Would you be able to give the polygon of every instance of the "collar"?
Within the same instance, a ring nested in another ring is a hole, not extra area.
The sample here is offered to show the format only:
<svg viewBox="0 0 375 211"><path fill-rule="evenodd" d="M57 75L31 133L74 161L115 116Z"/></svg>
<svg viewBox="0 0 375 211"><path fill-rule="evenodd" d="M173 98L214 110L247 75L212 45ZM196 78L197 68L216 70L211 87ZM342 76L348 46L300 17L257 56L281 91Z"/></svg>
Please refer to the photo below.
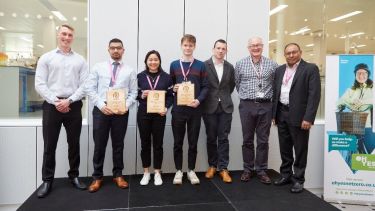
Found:
<svg viewBox="0 0 375 211"><path fill-rule="evenodd" d="M297 68L301 61L301 59L291 67L287 64L286 63L287 68L294 69L296 69Z"/></svg>
<svg viewBox="0 0 375 211"><path fill-rule="evenodd" d="M112 66L113 62L117 62L111 58L110 57L110 62ZM121 65L123 64L123 61L121 59L120 61L116 61Z"/></svg>
<svg viewBox="0 0 375 211"><path fill-rule="evenodd" d="M214 56L210 57L212 58L212 61L214 65L223 65L224 64L224 60L221 61L223 62L218 61Z"/></svg>
<svg viewBox="0 0 375 211"><path fill-rule="evenodd" d="M66 53L63 51L58 47L55 49L56 54L57 53L58 53L66 55L70 55L74 53L74 52L71 48L70 51L67 53Z"/></svg>

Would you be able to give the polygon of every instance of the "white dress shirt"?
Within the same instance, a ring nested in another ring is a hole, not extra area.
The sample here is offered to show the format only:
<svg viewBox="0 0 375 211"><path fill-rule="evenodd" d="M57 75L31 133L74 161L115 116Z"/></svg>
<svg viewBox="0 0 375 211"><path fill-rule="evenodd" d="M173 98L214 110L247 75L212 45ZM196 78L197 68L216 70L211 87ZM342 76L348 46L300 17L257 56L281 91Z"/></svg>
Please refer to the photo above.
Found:
<svg viewBox="0 0 375 211"><path fill-rule="evenodd" d="M83 98L85 94L84 91L84 83L88 75L88 68L84 58L73 50L66 54L58 48L43 54L38 62L35 77L35 88L39 95L49 103L55 105L55 101L57 101L58 97L63 98L68 98L73 101L77 101Z"/></svg>
<svg viewBox="0 0 375 211"><path fill-rule="evenodd" d="M137 90L137 75L135 70L121 61L119 61L120 65L117 70L118 71L115 83L113 87L109 87L112 78L112 74L113 64L114 60L110 60L105 62L98 63L93 66L86 84L85 89L92 103L100 109L101 109L105 106L106 96L106 92L110 89L127 89L128 93L126 101L126 107L129 108L132 104L136 102Z"/></svg>
<svg viewBox="0 0 375 211"><path fill-rule="evenodd" d="M298 66L299 62L295 64L294 63L293 67L288 67L290 66L286 65L286 69L284 74L282 83L281 88L280 97L279 101L283 104L285 105L289 105L289 95L292 83Z"/></svg>
<svg viewBox="0 0 375 211"><path fill-rule="evenodd" d="M223 75L223 71L224 61L220 62L218 62L213 56L212 58L213 63L215 67L215 68L218 78L218 79L220 83Z"/></svg>

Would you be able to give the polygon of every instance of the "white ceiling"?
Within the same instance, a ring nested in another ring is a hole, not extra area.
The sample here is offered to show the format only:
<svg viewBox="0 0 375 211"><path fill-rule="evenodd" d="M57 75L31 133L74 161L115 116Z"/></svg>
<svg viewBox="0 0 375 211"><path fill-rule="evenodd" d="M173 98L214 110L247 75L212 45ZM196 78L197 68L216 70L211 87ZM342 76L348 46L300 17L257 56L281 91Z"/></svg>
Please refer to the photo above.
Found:
<svg viewBox="0 0 375 211"><path fill-rule="evenodd" d="M361 45L366 45L365 47L357 48L358 53L375 53L375 0L271 0L271 10L280 4L288 4L287 8L271 16L270 21L270 39L277 39L278 36L276 32L279 28L279 33L284 33L283 45L290 42L295 42L299 43L305 52L312 52L313 47L308 47L304 46L315 42L313 37L321 37L325 36L327 47L327 54L334 54L345 53L345 39L339 39L340 36L359 32L363 32L366 34L356 37L352 37L349 41L350 46ZM335 22L328 21L331 19L357 10L363 11L363 13ZM297 35L293 36L288 34L308 25L311 30L304 35ZM276 43L273 43L269 46L271 51L276 49ZM285 25L281 28L279 23L283 23ZM345 22L353 21L349 23Z"/></svg>

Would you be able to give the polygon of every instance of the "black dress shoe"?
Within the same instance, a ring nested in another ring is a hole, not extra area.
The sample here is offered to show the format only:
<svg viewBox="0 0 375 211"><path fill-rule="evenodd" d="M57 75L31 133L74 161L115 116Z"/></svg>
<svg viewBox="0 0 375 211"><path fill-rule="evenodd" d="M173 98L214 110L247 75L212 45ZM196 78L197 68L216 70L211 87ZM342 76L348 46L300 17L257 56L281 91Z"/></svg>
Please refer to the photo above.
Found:
<svg viewBox="0 0 375 211"><path fill-rule="evenodd" d="M261 175L257 175L257 176L261 183L266 184L271 184L272 181L271 180L267 174L259 174Z"/></svg>
<svg viewBox="0 0 375 211"><path fill-rule="evenodd" d="M274 185L278 186L282 186L288 184L292 183L291 182L290 178L286 178L282 177L281 178L275 181L274 180Z"/></svg>
<svg viewBox="0 0 375 211"><path fill-rule="evenodd" d="M50 181L47 182L46 180L45 182L43 182L41 186L40 186L38 191L37 194L38 198L43 198L47 196L50 192L52 188L52 182Z"/></svg>
<svg viewBox="0 0 375 211"><path fill-rule="evenodd" d="M303 190L303 186L304 188L303 184L299 183L300 182L295 182L291 188L290 191L293 193L301 193Z"/></svg>
<svg viewBox="0 0 375 211"><path fill-rule="evenodd" d="M240 178L242 182L248 182L249 181L251 177L251 173L249 172L244 171L241 176L241 178Z"/></svg>
<svg viewBox="0 0 375 211"><path fill-rule="evenodd" d="M78 177L76 177L72 179L71 178L71 182L75 188L82 190L88 189L87 188L86 184L85 184L78 179Z"/></svg>

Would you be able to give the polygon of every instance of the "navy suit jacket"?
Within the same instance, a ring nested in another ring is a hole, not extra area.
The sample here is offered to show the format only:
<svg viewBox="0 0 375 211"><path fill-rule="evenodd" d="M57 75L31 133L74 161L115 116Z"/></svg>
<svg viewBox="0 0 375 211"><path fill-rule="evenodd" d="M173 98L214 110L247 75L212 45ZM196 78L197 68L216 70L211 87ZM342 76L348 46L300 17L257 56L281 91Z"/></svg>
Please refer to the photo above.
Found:
<svg viewBox="0 0 375 211"><path fill-rule="evenodd" d="M289 95L289 123L294 126L300 127L303 120L310 122L313 124L315 119L320 100L321 91L321 87L319 71L318 67L314 64L308 63L301 59L293 79ZM281 87L285 71L286 71L286 64L279 66L276 70L274 84L273 107L273 119L275 119L277 125L277 110L280 105L279 101L280 97Z"/></svg>

